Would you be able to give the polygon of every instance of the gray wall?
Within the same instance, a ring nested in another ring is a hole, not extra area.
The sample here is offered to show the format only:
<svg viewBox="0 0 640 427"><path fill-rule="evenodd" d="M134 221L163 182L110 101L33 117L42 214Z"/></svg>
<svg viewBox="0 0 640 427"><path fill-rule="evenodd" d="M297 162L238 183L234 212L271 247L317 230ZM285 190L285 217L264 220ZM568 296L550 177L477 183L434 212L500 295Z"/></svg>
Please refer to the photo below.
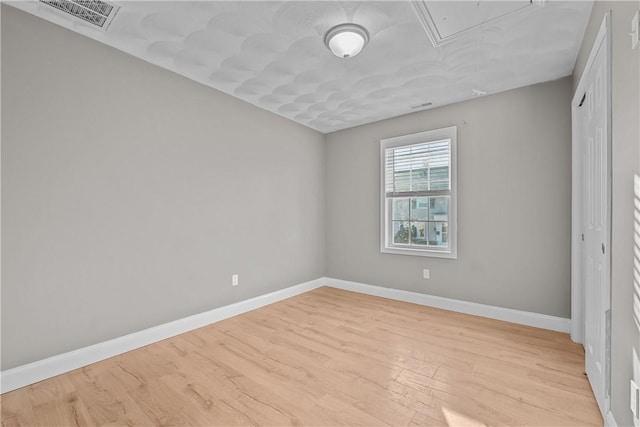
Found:
<svg viewBox="0 0 640 427"><path fill-rule="evenodd" d="M570 316L570 190L571 156L570 114L571 77L540 84L328 134L326 140L327 243L326 248L327 276L405 290L564 317ZM379 253L379 139L444 127L452 125L458 126L458 260L453 260ZM431 280L422 279L422 268L431 269Z"/></svg>
<svg viewBox="0 0 640 427"><path fill-rule="evenodd" d="M570 121L571 77L321 136L313 131L2 4L2 370L326 275L332 277L569 318L570 298ZM379 253L379 139L451 125L458 125L459 259L450 260ZM638 51L628 52L628 22L637 3L597 4L576 69L579 75L605 6L614 8L614 351L614 412L622 426L630 420L626 404L630 368L631 298L631 227L630 171L638 169L637 123ZM230 274L240 273L240 287L230 287ZM422 268L431 268L431 280L422 280Z"/></svg>
<svg viewBox="0 0 640 427"><path fill-rule="evenodd" d="M324 148L321 134L2 4L2 370L320 277L324 274ZM231 288L231 274L240 274L240 286Z"/></svg>
<svg viewBox="0 0 640 427"><path fill-rule="evenodd" d="M640 47L632 51L629 36L633 14L640 8L639 1L617 2L595 2L574 72L574 85L577 86L601 23L607 11L611 9L612 61L612 247L612 304L611 397L612 411L619 426L632 426L632 416L629 406L629 381L632 376L632 347L640 353L640 333L634 325L632 305L633 297L633 172L640 172L640 100Z"/></svg>

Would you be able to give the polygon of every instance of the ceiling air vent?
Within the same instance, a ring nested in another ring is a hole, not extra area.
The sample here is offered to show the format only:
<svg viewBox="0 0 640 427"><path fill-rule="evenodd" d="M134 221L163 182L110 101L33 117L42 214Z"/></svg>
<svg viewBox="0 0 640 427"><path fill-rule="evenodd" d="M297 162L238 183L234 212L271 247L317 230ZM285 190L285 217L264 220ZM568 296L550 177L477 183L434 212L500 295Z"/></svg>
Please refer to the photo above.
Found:
<svg viewBox="0 0 640 427"><path fill-rule="evenodd" d="M120 7L114 3L97 0L41 0L39 1L50 6L64 13L72 16L99 28L104 31L106 31Z"/></svg>
<svg viewBox="0 0 640 427"><path fill-rule="evenodd" d="M415 110L415 109L419 109L429 107L433 105L432 102L427 102L421 104L410 106L410 109Z"/></svg>

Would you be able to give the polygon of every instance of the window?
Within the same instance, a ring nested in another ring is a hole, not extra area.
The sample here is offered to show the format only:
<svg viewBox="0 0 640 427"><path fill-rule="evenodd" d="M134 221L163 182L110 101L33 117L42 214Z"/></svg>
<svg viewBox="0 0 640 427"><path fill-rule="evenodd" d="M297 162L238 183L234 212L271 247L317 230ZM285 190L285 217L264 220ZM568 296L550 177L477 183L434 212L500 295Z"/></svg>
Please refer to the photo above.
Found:
<svg viewBox="0 0 640 427"><path fill-rule="evenodd" d="M381 252L388 253L449 258L457 258L456 213L456 144L457 128L454 126L435 130L381 140Z"/></svg>

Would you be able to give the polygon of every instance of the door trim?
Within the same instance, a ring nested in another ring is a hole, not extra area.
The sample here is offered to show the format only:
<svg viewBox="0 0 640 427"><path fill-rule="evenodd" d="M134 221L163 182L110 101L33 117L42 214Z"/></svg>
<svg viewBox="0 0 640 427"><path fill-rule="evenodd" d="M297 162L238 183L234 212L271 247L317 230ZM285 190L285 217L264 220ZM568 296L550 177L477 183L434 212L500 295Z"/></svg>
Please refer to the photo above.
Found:
<svg viewBox="0 0 640 427"><path fill-rule="evenodd" d="M582 160L583 144L579 137L579 106L586 91L586 79L596 57L598 49L601 43L605 43L607 76L605 83L607 90L607 185L608 189L607 202L607 217L606 244L608 249L609 266L611 266L611 155L612 140L611 125L611 57L610 10L605 15L593 44L587 61L571 102L572 114L572 217L571 242L571 340L580 343L584 343L585 337L585 293L582 275L582 189L583 179ZM609 358L605 356L605 389L610 382L610 367ZM606 389L603 418L610 412L610 397ZM606 335L604 340L609 344L605 347L610 348L610 335ZM611 288L611 268L609 268L608 284Z"/></svg>

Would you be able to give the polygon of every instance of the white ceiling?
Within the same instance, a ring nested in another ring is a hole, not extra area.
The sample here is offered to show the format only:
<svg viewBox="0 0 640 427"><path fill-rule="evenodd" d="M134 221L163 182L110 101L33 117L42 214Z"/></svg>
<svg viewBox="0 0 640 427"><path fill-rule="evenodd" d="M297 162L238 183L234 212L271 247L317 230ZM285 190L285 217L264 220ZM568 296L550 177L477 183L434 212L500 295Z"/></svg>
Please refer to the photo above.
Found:
<svg viewBox="0 0 640 427"><path fill-rule="evenodd" d="M322 2L312 1L223 1L161 1L120 1L122 6L106 34L37 1L14 2L10 4L199 82L322 132L330 132L412 112L411 106L431 102L435 107L472 98L476 87L489 94L571 75L592 6L590 1L548 1L545 6L520 7L524 0L516 0L511 6L472 2L424 2L444 34L460 33L455 39L438 47L433 46L411 3L403 1ZM347 59L336 58L324 45L323 36L329 28L344 22L358 23L369 30L370 42L359 56ZM489 21L487 11L504 12L521 9ZM486 23L464 32L464 28L476 25L480 20Z"/></svg>

